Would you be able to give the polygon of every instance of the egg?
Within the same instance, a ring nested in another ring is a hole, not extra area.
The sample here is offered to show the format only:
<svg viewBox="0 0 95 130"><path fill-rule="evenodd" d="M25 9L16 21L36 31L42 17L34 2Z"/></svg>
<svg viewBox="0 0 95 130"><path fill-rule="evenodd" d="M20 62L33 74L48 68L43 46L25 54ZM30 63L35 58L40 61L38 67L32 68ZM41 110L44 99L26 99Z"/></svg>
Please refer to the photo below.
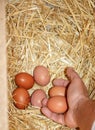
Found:
<svg viewBox="0 0 95 130"><path fill-rule="evenodd" d="M44 90L38 89L34 91L31 96L31 104L34 106L41 108L42 107L42 103L41 103L44 98L46 98L46 94Z"/></svg>
<svg viewBox="0 0 95 130"><path fill-rule="evenodd" d="M66 98L63 96L56 96L49 98L49 99L47 103L47 106L49 109L50 110L53 112L58 113L62 113L66 112L67 108Z"/></svg>
<svg viewBox="0 0 95 130"><path fill-rule="evenodd" d="M22 87L28 90L28 89L32 88L34 84L34 80L33 76L25 72L20 72L22 73L18 73L15 77L15 82L18 87Z"/></svg>
<svg viewBox="0 0 95 130"><path fill-rule="evenodd" d="M49 91L49 95L50 97L57 96L65 96L66 87L60 86L54 86L50 88Z"/></svg>
<svg viewBox="0 0 95 130"><path fill-rule="evenodd" d="M41 66L36 66L34 69L33 74L35 81L38 85L43 86L47 85L50 81L50 75L48 69L46 67L39 65Z"/></svg>
<svg viewBox="0 0 95 130"><path fill-rule="evenodd" d="M14 104L16 107L20 109L24 109L28 107L30 100L30 96L27 90L23 88L17 88L13 91L12 96L14 100Z"/></svg>

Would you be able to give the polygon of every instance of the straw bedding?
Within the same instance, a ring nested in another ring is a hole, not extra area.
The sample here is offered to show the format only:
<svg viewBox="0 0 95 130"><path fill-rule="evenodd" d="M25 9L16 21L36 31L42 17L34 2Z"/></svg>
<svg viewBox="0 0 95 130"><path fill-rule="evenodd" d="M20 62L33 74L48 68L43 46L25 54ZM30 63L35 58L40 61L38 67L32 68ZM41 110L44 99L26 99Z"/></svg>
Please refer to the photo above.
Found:
<svg viewBox="0 0 95 130"><path fill-rule="evenodd" d="M94 0L10 0L7 2L6 11L7 37L7 43L8 69L8 90L9 108L8 112L9 116L9 129L12 130L70 130L70 129L54 122L50 120L41 114L39 109L31 106L31 105L25 110L19 110L14 107L13 103L12 96L11 97L12 92L16 86L14 82L14 76L19 72L24 71L33 74L33 70L35 66L40 65L44 65L49 69L51 76L51 81L55 78L66 78L64 74L64 69L68 66L72 66L79 74L85 83L87 87L89 94L90 98L95 98L95 39L95 4ZM30 94L37 88L43 88L48 94L48 89L52 86L51 82L45 87L41 87L35 84L34 89L29 90Z"/></svg>

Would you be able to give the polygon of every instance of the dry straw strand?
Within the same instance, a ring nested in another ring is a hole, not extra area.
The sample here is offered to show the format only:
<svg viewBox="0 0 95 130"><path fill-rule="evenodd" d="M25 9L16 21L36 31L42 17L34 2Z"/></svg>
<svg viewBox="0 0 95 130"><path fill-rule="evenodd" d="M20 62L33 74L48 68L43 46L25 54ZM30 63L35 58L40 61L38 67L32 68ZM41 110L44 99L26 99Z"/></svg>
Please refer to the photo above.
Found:
<svg viewBox="0 0 95 130"><path fill-rule="evenodd" d="M55 78L66 78L64 74L64 69L68 66L72 66L78 72L80 76L83 80L87 87L89 94L90 98L95 99L95 40L95 4L94 0L35 0L8 0L6 8L6 13L7 35L7 43L6 43L8 59L8 90L9 108L8 112L9 116L9 129L12 130L69 130L71 129L54 122L47 118L41 113L39 109L30 105L24 110L20 110L16 108L13 104L12 91L17 87L14 82L14 78L17 73L23 71L33 74L33 69L38 65L42 65L46 66L49 70L51 75L51 81L47 86L42 88L48 95L48 90L52 85L52 80ZM35 84L33 89L29 90L30 95L35 89L41 88L39 85Z"/></svg>

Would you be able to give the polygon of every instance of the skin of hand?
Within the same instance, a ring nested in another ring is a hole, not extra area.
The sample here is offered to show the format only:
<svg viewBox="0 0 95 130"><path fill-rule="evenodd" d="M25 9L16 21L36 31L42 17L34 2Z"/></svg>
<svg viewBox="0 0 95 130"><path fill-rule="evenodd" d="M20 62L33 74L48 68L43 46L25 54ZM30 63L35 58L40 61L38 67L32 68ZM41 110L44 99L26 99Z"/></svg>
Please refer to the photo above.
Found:
<svg viewBox="0 0 95 130"><path fill-rule="evenodd" d="M56 79L53 81L53 85L60 86L60 85L66 87L67 87L67 91L66 94L67 92L66 96L68 105L68 111L67 109L66 113L62 114L57 114L50 111L47 107L47 103L48 99L44 99L42 103L43 105L42 109L41 107L41 112L47 117L58 123L63 124L61 125L65 125L71 128L75 128L79 126L78 125L76 121L75 114L75 110L78 106L79 103L82 102L80 103L87 101L85 100L89 100L89 98L86 86L85 85L82 80L74 69L70 67L68 67L67 69L66 67L65 73L68 79L69 80L60 79Z"/></svg>

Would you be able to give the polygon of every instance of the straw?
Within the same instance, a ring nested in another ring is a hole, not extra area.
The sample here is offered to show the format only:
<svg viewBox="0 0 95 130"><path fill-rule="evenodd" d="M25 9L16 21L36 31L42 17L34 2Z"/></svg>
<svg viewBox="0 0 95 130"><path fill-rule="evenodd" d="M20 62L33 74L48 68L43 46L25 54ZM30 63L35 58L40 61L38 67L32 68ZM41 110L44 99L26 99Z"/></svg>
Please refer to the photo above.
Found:
<svg viewBox="0 0 95 130"><path fill-rule="evenodd" d="M90 98L95 98L95 57L95 10L95 4L94 0L72 0L74 1L68 0L12 0L7 1L6 11L7 37L7 41L6 48L7 46L8 64L8 78L9 112L9 129L12 130L27 130L33 129L34 130L70 130L70 129L52 121L41 114L40 110L30 105L29 107L24 110L20 110L16 108L13 104L12 91L17 87L14 82L14 78L16 74L22 71L27 72L33 75L33 69L38 65L42 65L46 66L49 70L51 75L51 81L47 86L42 88L46 91L47 95L49 89L52 85L52 80L55 78L66 78L64 74L64 69L69 66L72 66L78 72L80 76L83 80L87 87L89 94ZM28 92L32 93L36 88L41 88L39 85L35 84L33 88Z"/></svg>

